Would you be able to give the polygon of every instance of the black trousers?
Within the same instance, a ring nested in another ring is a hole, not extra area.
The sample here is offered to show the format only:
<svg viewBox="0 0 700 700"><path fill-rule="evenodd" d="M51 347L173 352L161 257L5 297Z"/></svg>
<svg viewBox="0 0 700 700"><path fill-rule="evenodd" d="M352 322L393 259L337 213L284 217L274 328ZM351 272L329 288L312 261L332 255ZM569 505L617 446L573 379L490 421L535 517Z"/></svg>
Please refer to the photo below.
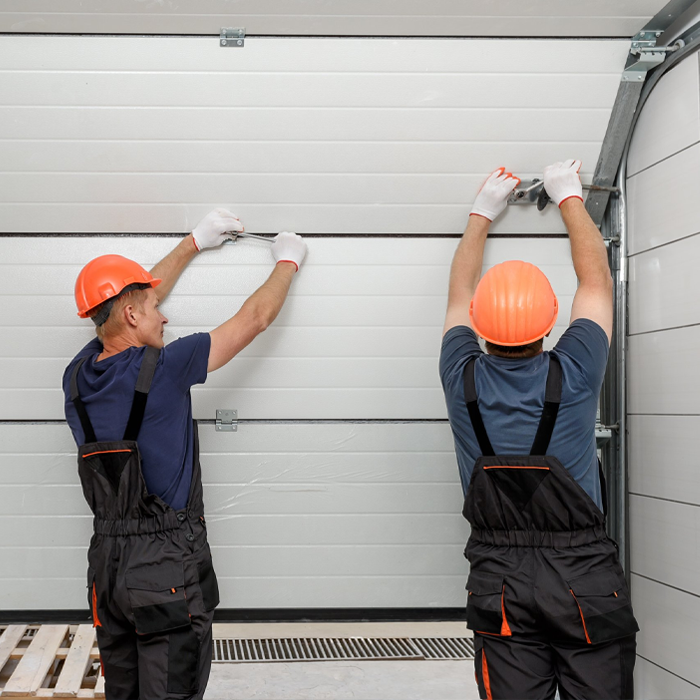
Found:
<svg viewBox="0 0 700 700"><path fill-rule="evenodd" d="M114 620L110 626L112 631L106 633L102 627L97 627L97 637L105 680L106 700L201 700L209 678L212 658L212 632L213 610L196 626L203 637L195 636L190 628L158 634L139 635L131 628L125 627L121 633L114 633Z"/></svg>
<svg viewBox="0 0 700 700"><path fill-rule="evenodd" d="M530 638L489 636L475 633L475 669L480 698L484 700L552 700L558 688L561 700L631 700L633 696L633 673L636 656L636 643L634 635L605 643L582 646L563 646Z"/></svg>

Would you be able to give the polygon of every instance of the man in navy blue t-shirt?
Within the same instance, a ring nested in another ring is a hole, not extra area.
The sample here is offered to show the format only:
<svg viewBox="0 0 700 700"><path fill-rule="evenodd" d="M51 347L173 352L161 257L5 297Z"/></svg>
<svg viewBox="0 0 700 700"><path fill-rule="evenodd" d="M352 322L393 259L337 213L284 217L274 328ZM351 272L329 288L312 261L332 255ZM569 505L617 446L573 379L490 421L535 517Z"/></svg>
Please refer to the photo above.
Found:
<svg viewBox="0 0 700 700"><path fill-rule="evenodd" d="M557 690L567 698L631 698L636 625L614 543L606 536L595 437L596 414L613 324L612 283L603 239L584 208L579 175L580 161L567 161L546 168L543 185L560 210L570 238L572 258L579 284L573 303L569 326L550 353L542 350L543 341L557 322L558 302L547 279L535 265L512 260L493 267L481 278L483 254L490 223L505 210L508 197L520 181L502 168L491 174L480 191L452 264L440 370L465 498L464 516L470 521L471 533L466 553L470 561L466 625L475 632L477 682L481 698L553 698ZM487 353L482 352L477 336L485 340Z"/></svg>
<svg viewBox="0 0 700 700"><path fill-rule="evenodd" d="M107 698L153 700L203 697L211 662L211 624L219 596L205 528L196 426L192 419L190 388L206 381L207 374L225 365L271 323L279 313L307 250L304 241L294 233L280 232L271 248L276 265L267 281L249 297L237 313L210 333L195 333L164 346L163 329L168 320L158 309L188 263L203 249L216 247L243 229L240 220L225 209L211 211L150 273L132 260L111 254L89 261L78 277L75 290L79 316L93 320L97 334L72 360L63 376L66 418L79 447L78 466L84 494L94 514L94 533L88 554L88 594L101 655Z"/></svg>

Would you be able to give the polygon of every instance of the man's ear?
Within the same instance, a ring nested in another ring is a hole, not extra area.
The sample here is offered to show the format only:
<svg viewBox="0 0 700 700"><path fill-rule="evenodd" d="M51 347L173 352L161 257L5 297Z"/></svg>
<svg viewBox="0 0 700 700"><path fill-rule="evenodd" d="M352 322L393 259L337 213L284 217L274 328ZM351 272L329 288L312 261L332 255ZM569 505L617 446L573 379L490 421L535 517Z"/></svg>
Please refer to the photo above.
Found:
<svg viewBox="0 0 700 700"><path fill-rule="evenodd" d="M124 320L128 327L136 327L138 323L138 316L137 318L138 311L133 304L127 304L122 311Z"/></svg>

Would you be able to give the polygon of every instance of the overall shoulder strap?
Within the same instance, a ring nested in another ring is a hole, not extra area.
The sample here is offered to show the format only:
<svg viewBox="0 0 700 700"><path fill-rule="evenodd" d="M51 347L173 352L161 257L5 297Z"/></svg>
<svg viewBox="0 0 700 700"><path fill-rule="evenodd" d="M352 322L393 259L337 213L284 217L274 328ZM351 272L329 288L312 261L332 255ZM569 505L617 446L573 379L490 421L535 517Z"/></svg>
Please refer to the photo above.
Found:
<svg viewBox="0 0 700 700"><path fill-rule="evenodd" d="M96 438L92 424L89 418L85 407L79 395L77 383L77 378L79 371L84 363L88 359L87 356L82 358L77 362L71 375L70 384L70 398L75 407L83 429L86 443L91 443L96 442Z"/></svg>
<svg viewBox="0 0 700 700"><path fill-rule="evenodd" d="M476 358L471 360L466 364L463 377L464 387L464 395L467 408L472 425L483 456L494 456L495 454L484 425L478 406L474 375Z"/></svg>
<svg viewBox="0 0 700 700"><path fill-rule="evenodd" d="M123 438L124 440L135 441L140 430L145 411L147 400L158 359L160 354L160 350L148 346L145 350L136 384L131 410Z"/></svg>
<svg viewBox="0 0 700 700"><path fill-rule="evenodd" d="M550 359L545 394L545 400L542 415L530 453L532 455L546 455L555 424L561 400L562 386L562 372L560 363L556 356L549 354Z"/></svg>

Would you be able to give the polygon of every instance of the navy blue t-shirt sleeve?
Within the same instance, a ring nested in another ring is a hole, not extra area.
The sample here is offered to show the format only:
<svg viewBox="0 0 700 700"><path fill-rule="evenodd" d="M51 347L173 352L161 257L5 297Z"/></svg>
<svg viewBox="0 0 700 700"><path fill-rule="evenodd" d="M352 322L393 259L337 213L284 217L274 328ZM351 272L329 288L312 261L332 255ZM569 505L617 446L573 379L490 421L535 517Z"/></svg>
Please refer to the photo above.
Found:
<svg viewBox="0 0 700 700"><path fill-rule="evenodd" d="M206 382L211 337L209 333L196 333L176 340L165 346L162 352L162 369L174 384L184 393L188 392L191 386Z"/></svg>
<svg viewBox="0 0 700 700"><path fill-rule="evenodd" d="M581 318L574 321L560 338L555 347L554 351L569 358L579 370L587 386L596 394L600 391L602 384L607 363L609 348L608 338L604 330L596 323L589 319Z"/></svg>
<svg viewBox="0 0 700 700"><path fill-rule="evenodd" d="M71 361L64 371L64 373L62 382L67 394L70 392L68 388L71 374L76 362L83 357L101 353L103 349L101 341L96 336L84 346Z"/></svg>
<svg viewBox="0 0 700 700"><path fill-rule="evenodd" d="M483 354L475 332L467 326L457 326L452 328L444 335L441 350L439 368L441 381L444 389L448 389L449 378L457 372L461 377L465 363L472 358Z"/></svg>

